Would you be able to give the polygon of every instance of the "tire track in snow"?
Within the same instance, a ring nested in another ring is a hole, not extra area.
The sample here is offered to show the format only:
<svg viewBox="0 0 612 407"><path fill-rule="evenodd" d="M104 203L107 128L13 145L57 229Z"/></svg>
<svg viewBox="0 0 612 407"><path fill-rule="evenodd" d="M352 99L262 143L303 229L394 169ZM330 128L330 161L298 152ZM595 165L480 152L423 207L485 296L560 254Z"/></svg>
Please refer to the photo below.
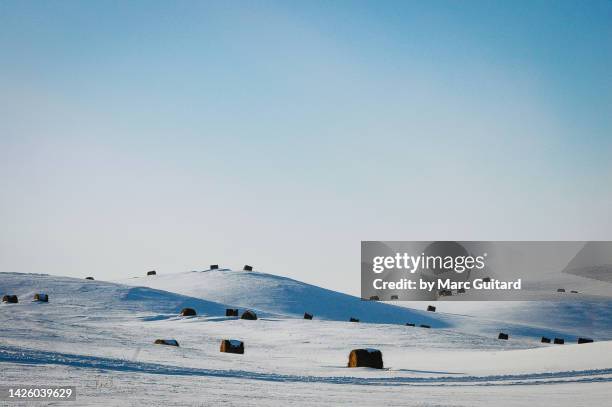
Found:
<svg viewBox="0 0 612 407"><path fill-rule="evenodd" d="M9 363L62 365L77 368L148 374L185 376L206 376L256 380L276 382L294 382L388 386L414 385L427 386L485 386L551 384L572 382L576 383L585 382L612 382L612 368L578 371L572 371L522 374L511 375L467 376L413 377L363 377L341 376L311 376L289 375L238 370L229 370L194 368L143 362L136 362L122 359L53 352L6 346L0 346L0 362Z"/></svg>

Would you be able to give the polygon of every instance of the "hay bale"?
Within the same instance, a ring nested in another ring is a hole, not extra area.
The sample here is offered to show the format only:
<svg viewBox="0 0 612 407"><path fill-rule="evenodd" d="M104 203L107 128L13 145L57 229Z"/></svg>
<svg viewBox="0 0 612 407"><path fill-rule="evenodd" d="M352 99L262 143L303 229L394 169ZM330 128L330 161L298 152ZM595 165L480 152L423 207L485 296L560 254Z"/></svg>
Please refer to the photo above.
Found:
<svg viewBox="0 0 612 407"><path fill-rule="evenodd" d="M571 290L570 293L575 293L573 294L579 293L579 292L575 290Z"/></svg>
<svg viewBox="0 0 612 407"><path fill-rule="evenodd" d="M554 344L564 344L564 339L560 338L554 338Z"/></svg>
<svg viewBox="0 0 612 407"><path fill-rule="evenodd" d="M226 353L243 354L244 354L244 343L241 341L229 339L225 339L221 341L220 352Z"/></svg>
<svg viewBox="0 0 612 407"><path fill-rule="evenodd" d="M579 337L577 343L580 344L588 343L592 343L594 342L593 339L587 338Z"/></svg>
<svg viewBox="0 0 612 407"><path fill-rule="evenodd" d="M246 310L241 316L241 319L250 320L256 320L258 319L256 313L250 310Z"/></svg>
<svg viewBox="0 0 612 407"><path fill-rule="evenodd" d="M87 277L84 279L90 280L94 280L94 277Z"/></svg>
<svg viewBox="0 0 612 407"><path fill-rule="evenodd" d="M48 302L48 295L44 293L36 293L33 298L33 301L42 302Z"/></svg>
<svg viewBox="0 0 612 407"><path fill-rule="evenodd" d="M559 293L564 293L567 291L563 288L558 288L557 291Z"/></svg>
<svg viewBox="0 0 612 407"><path fill-rule="evenodd" d="M245 265L243 268L243 271L252 271L253 269L253 267L249 265Z"/></svg>
<svg viewBox="0 0 612 407"><path fill-rule="evenodd" d="M159 344L163 345L174 346L179 347L179 342L174 339L158 339L156 340L155 340L154 344Z"/></svg>
<svg viewBox="0 0 612 407"><path fill-rule="evenodd" d="M369 300L374 301L378 301L380 300L379 296L375 295L373 297L372 295L369 299Z"/></svg>
<svg viewBox="0 0 612 407"><path fill-rule="evenodd" d="M393 300L397 300L399 299L397 295L391 295L390 299Z"/></svg>
<svg viewBox="0 0 612 407"><path fill-rule="evenodd" d="M430 325L422 324L421 323L420 327L430 329L431 327Z"/></svg>
<svg viewBox="0 0 612 407"><path fill-rule="evenodd" d="M484 277L482 280L487 283L491 282L491 278L489 277Z"/></svg>
<svg viewBox="0 0 612 407"><path fill-rule="evenodd" d="M305 311L304 316L303 318L306 319L311 320L313 319L313 315L309 313L306 313Z"/></svg>
<svg viewBox="0 0 612 407"><path fill-rule="evenodd" d="M551 339L547 337L542 337L541 339L541 343L551 343Z"/></svg>
<svg viewBox="0 0 612 407"><path fill-rule="evenodd" d="M509 339L509 335L505 333L499 333L498 338L498 339L503 340L507 340Z"/></svg>
<svg viewBox="0 0 612 407"><path fill-rule="evenodd" d="M434 306L429 305L427 308L427 311L431 312L435 312L436 311L436 307Z"/></svg>
<svg viewBox="0 0 612 407"><path fill-rule="evenodd" d="M185 308L181 310L180 315L185 316L195 316L197 315L196 311L192 308Z"/></svg>
<svg viewBox="0 0 612 407"><path fill-rule="evenodd" d="M365 349L356 349L351 351L349 355L348 368L360 367L367 367L379 369L383 369L383 362L382 353L380 350L369 348Z"/></svg>
<svg viewBox="0 0 612 407"><path fill-rule="evenodd" d="M358 322L356 323L360 322L359 319L352 317L350 317L349 322Z"/></svg>
<svg viewBox="0 0 612 407"><path fill-rule="evenodd" d="M148 271L147 274L147 276L156 275L156 271L154 270L150 271Z"/></svg>
<svg viewBox="0 0 612 407"><path fill-rule="evenodd" d="M406 323L406 326L415 327L415 324L413 323Z"/></svg>
<svg viewBox="0 0 612 407"><path fill-rule="evenodd" d="M219 265L217 264L212 264L214 265L210 265L210 270L215 270L219 269Z"/></svg>
<svg viewBox="0 0 612 407"><path fill-rule="evenodd" d="M17 295L4 295L2 299L2 302L5 303L18 303L18 299Z"/></svg>
<svg viewBox="0 0 612 407"><path fill-rule="evenodd" d="M224 314L228 317L238 317L239 315L239 309L226 309L226 314Z"/></svg>

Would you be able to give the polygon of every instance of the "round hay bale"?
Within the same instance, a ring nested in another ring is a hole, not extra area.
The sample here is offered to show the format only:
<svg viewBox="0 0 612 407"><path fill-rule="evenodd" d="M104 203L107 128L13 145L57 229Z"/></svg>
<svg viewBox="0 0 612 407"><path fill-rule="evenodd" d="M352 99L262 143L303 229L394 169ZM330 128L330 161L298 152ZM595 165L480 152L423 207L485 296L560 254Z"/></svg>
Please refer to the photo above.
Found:
<svg viewBox="0 0 612 407"><path fill-rule="evenodd" d="M360 367L366 367L379 369L383 369L383 361L382 352L377 349L368 348L366 349L356 349L351 351L349 355L348 368Z"/></svg>
<svg viewBox="0 0 612 407"><path fill-rule="evenodd" d="M436 312L436 307L431 305L430 304L427 308L427 311L432 312Z"/></svg>
<svg viewBox="0 0 612 407"><path fill-rule="evenodd" d="M379 296L375 295L374 296L370 296L369 300L374 301L378 301L380 300Z"/></svg>
<svg viewBox="0 0 612 407"><path fill-rule="evenodd" d="M147 276L156 275L156 271L154 270L150 271L148 271L147 274Z"/></svg>
<svg viewBox="0 0 612 407"><path fill-rule="evenodd" d="M197 315L196 311L192 308L184 308L183 310L182 308L180 315L185 316L195 316Z"/></svg>
<svg viewBox="0 0 612 407"><path fill-rule="evenodd" d="M431 327L430 325L422 324L421 323L420 327L428 329L432 328Z"/></svg>
<svg viewBox="0 0 612 407"><path fill-rule="evenodd" d="M413 323L406 323L406 326L415 327L415 324Z"/></svg>
<svg viewBox="0 0 612 407"><path fill-rule="evenodd" d="M179 347L179 342L174 339L158 339L156 340L155 340L154 344L159 344L163 345L174 346Z"/></svg>
<svg viewBox="0 0 612 407"><path fill-rule="evenodd" d="M244 354L244 344L242 341L229 339L225 339L221 341L220 352L226 353L243 354Z"/></svg>
<svg viewBox="0 0 612 407"><path fill-rule="evenodd" d="M4 295L2 299L2 302L5 303L18 303L18 299L17 295Z"/></svg>
<svg viewBox="0 0 612 407"><path fill-rule="evenodd" d="M250 320L256 320L258 319L256 313L250 310L246 310L241 316L241 319Z"/></svg>
<svg viewBox="0 0 612 407"><path fill-rule="evenodd" d="M391 295L390 299L393 300L397 300L399 299L398 295Z"/></svg>
<svg viewBox="0 0 612 407"><path fill-rule="evenodd" d="M33 301L40 302L48 302L48 295L43 293L36 293L33 298Z"/></svg>
<svg viewBox="0 0 612 407"><path fill-rule="evenodd" d="M554 338L554 344L564 344L564 339L560 338Z"/></svg>
<svg viewBox="0 0 612 407"><path fill-rule="evenodd" d="M551 343L551 339L547 337L542 337L541 339L541 343Z"/></svg>
<svg viewBox="0 0 612 407"><path fill-rule="evenodd" d="M356 323L360 322L360 320L356 318L352 317L349 319L349 322L356 322Z"/></svg>
<svg viewBox="0 0 612 407"><path fill-rule="evenodd" d="M212 264L214 265L210 265L210 270L215 270L219 269L219 265L217 264Z"/></svg>
<svg viewBox="0 0 612 407"><path fill-rule="evenodd" d="M238 309L226 309L226 316L229 317L238 317L239 311Z"/></svg>
<svg viewBox="0 0 612 407"><path fill-rule="evenodd" d="M252 271L253 269L253 267L249 265L245 265L243 268L243 271Z"/></svg>
<svg viewBox="0 0 612 407"><path fill-rule="evenodd" d="M592 343L594 342L593 339L587 338L579 337L577 341L578 344Z"/></svg>
<svg viewBox="0 0 612 407"><path fill-rule="evenodd" d="M559 293L564 293L567 291L563 288L558 288L557 291Z"/></svg>
<svg viewBox="0 0 612 407"><path fill-rule="evenodd" d="M94 277L87 277L84 279L89 280L94 280Z"/></svg>
<svg viewBox="0 0 612 407"><path fill-rule="evenodd" d="M499 333L498 338L498 339L503 340L507 340L509 339L509 335L505 333Z"/></svg>
<svg viewBox="0 0 612 407"><path fill-rule="evenodd" d="M312 320L313 319L313 315L306 312L305 311L304 316L303 318L308 320Z"/></svg>

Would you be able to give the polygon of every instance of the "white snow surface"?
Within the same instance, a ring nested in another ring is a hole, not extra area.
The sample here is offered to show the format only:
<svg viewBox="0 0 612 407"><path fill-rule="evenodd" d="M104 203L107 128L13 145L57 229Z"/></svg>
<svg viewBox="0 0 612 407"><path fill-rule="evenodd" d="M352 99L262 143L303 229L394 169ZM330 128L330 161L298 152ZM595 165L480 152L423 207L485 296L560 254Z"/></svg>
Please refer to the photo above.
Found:
<svg viewBox="0 0 612 407"><path fill-rule="evenodd" d="M135 286L142 286L179 293L191 297L205 299L227 304L232 304L242 309L254 309L271 315L302 318L305 312L313 314L315 319L347 321L353 316L363 322L398 323L415 322L419 324L428 324L434 327L448 326L448 322L435 314L409 309L374 301L363 301L359 298L308 284L288 278L259 272L248 272L223 269L200 272L196 271L162 275L137 277L119 281L119 283Z"/></svg>
<svg viewBox="0 0 612 407"><path fill-rule="evenodd" d="M0 382L5 385L77 385L77 405L288 405L410 405L427 406L552 405L556 406L607 405L612 394L612 347L609 315L597 317L573 330L569 321L581 321L587 312L610 312L609 303L568 302L562 309L564 319L550 313L559 313L559 308L534 308L529 318L511 317L531 303L495 304L498 313L474 306L466 315L456 311L451 303L444 303L442 313L425 313L426 303L415 304L420 310L367 301L284 278L261 273L218 271L151 276L126 280L124 284L34 274L0 273L0 294L18 294L20 303L0 305ZM386 369L346 368L351 349L374 348L381 350ZM245 343L245 355L218 352L222 338L238 338ZM253 308L261 318L253 322L223 315L227 307ZM538 338L542 335L565 337L567 345L543 345ZM182 347L153 345L155 338L176 338ZM49 303L32 303L31 296L43 289L49 296ZM178 317L181 308L193 307L199 312L197 317ZM578 345L573 343L577 335L596 338L596 343ZM428 323L432 329L404 326L404 322ZM510 332L510 341L496 340L499 331ZM314 312L315 320L301 319L304 312ZM368 323L347 323L351 315Z"/></svg>

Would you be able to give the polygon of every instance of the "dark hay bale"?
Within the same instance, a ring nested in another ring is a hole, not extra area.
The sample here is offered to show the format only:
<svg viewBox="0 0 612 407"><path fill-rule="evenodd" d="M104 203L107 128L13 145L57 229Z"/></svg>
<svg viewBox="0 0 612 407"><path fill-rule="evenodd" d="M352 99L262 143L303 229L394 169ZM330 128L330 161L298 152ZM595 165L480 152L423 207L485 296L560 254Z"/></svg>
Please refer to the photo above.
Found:
<svg viewBox="0 0 612 407"><path fill-rule="evenodd" d="M458 295L459 294L466 293L466 292L465 288L461 288L457 290Z"/></svg>
<svg viewBox="0 0 612 407"><path fill-rule="evenodd" d="M491 282L491 278L489 277L485 277L481 280L483 280L483 282Z"/></svg>
<svg viewBox="0 0 612 407"><path fill-rule="evenodd" d="M560 288L556 290L558 291L556 292L560 293L564 293L567 291L563 288Z"/></svg>
<svg viewBox="0 0 612 407"><path fill-rule="evenodd" d="M430 329L431 327L430 325L422 324L421 323L420 327Z"/></svg>
<svg viewBox="0 0 612 407"><path fill-rule="evenodd" d="M252 271L253 269L253 267L249 265L245 265L243 269L243 271Z"/></svg>
<svg viewBox="0 0 612 407"><path fill-rule="evenodd" d="M94 280L94 277L87 277L84 279L90 280Z"/></svg>
<svg viewBox="0 0 612 407"><path fill-rule="evenodd" d="M575 290L571 290L570 293L574 293L575 295L575 293L579 293L579 292Z"/></svg>
<svg viewBox="0 0 612 407"><path fill-rule="evenodd" d="M452 291L448 290L440 290L439 293L440 296L452 296Z"/></svg>
<svg viewBox="0 0 612 407"><path fill-rule="evenodd" d="M163 345L174 346L179 347L179 342L173 339L158 339L156 340L155 340L154 344L159 344Z"/></svg>
<svg viewBox="0 0 612 407"><path fill-rule="evenodd" d="M308 313L304 313L304 317L302 318L306 319L311 320L313 319L313 315Z"/></svg>
<svg viewBox="0 0 612 407"><path fill-rule="evenodd" d="M18 303L18 299L17 295L4 295L2 299L2 302L5 303Z"/></svg>
<svg viewBox="0 0 612 407"><path fill-rule="evenodd" d="M195 316L197 315L196 311L192 308L184 308L183 310L182 308L180 315L185 316Z"/></svg>
<svg viewBox="0 0 612 407"><path fill-rule="evenodd" d="M379 369L383 369L383 364L382 351L375 349L355 349L350 352L349 357L348 366L349 368L360 367L367 367Z"/></svg>
<svg viewBox="0 0 612 407"><path fill-rule="evenodd" d="M509 335L505 333L499 333L498 338L498 339L503 340L507 340L509 339Z"/></svg>
<svg viewBox="0 0 612 407"><path fill-rule="evenodd" d="M429 305L427 308L427 311L434 312L436 311L436 307L434 306Z"/></svg>
<svg viewBox="0 0 612 407"><path fill-rule="evenodd" d="M256 320L258 319L256 313L250 310L246 310L241 316L241 319L250 320Z"/></svg>
<svg viewBox="0 0 612 407"><path fill-rule="evenodd" d="M352 317L350 317L349 322L360 322L359 319Z"/></svg>
<svg viewBox="0 0 612 407"><path fill-rule="evenodd" d="M380 300L379 296L375 295L373 297L372 295L369 299L369 300L374 301L378 301Z"/></svg>
<svg viewBox="0 0 612 407"><path fill-rule="evenodd" d="M406 323L406 326L415 327L415 324L413 323Z"/></svg>
<svg viewBox="0 0 612 407"><path fill-rule="evenodd" d="M592 343L594 342L593 339L587 338L579 337L577 343L580 344L588 343Z"/></svg>
<svg viewBox="0 0 612 407"><path fill-rule="evenodd" d="M147 274L147 276L154 275L156 275L156 271L154 270L150 271L148 271Z"/></svg>
<svg viewBox="0 0 612 407"><path fill-rule="evenodd" d="M554 338L554 344L564 344L564 339L560 338Z"/></svg>
<svg viewBox="0 0 612 407"><path fill-rule="evenodd" d="M48 302L48 295L43 293L36 293L33 298L34 301L43 302Z"/></svg>
<svg viewBox="0 0 612 407"><path fill-rule="evenodd" d="M243 354L244 354L244 344L242 341L225 339L221 341L220 352L226 353Z"/></svg>
<svg viewBox="0 0 612 407"><path fill-rule="evenodd" d="M542 337L541 339L541 343L551 343L551 339L547 337Z"/></svg>
<svg viewBox="0 0 612 407"><path fill-rule="evenodd" d="M210 270L215 270L219 269L219 265L215 264L214 265L210 265Z"/></svg>
<svg viewBox="0 0 612 407"><path fill-rule="evenodd" d="M239 309L226 309L226 313L225 315L229 317L238 317L239 315Z"/></svg>
<svg viewBox="0 0 612 407"><path fill-rule="evenodd" d="M399 299L397 295L391 295L390 299L393 300L397 300Z"/></svg>

